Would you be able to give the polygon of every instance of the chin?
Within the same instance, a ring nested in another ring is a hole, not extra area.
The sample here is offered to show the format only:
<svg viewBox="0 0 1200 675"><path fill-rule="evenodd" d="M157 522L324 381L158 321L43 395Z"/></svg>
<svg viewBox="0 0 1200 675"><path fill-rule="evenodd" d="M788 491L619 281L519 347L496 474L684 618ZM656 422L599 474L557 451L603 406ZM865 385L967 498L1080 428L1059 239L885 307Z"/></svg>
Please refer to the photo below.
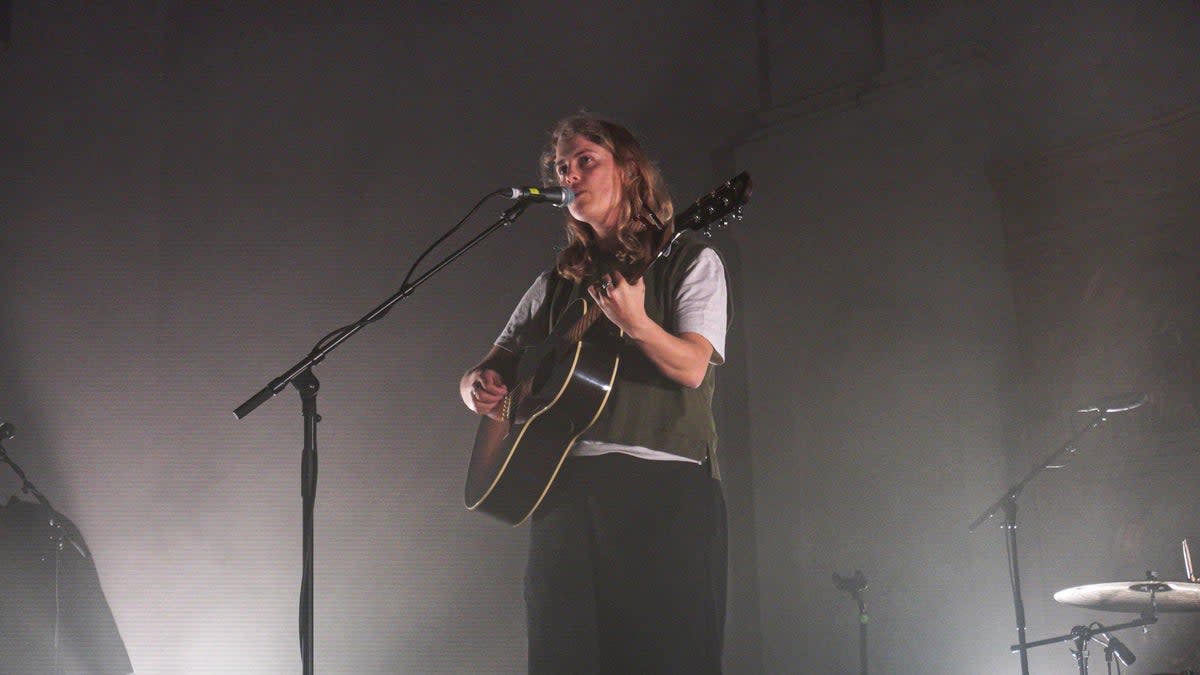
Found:
<svg viewBox="0 0 1200 675"><path fill-rule="evenodd" d="M571 210L570 213L572 217L581 222L588 225L595 232L594 219L589 214L581 211Z"/></svg>

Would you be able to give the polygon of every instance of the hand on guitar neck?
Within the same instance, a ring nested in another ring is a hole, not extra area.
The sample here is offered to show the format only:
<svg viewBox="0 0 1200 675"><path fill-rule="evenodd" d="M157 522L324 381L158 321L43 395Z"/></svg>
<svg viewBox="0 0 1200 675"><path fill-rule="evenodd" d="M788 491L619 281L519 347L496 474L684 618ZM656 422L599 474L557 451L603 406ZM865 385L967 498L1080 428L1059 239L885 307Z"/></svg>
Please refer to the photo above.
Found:
<svg viewBox="0 0 1200 675"><path fill-rule="evenodd" d="M600 283L587 288L588 292L594 301L612 323L624 333L634 339L645 327L646 323L651 321L645 312L645 283L643 279L629 280L618 271L614 270L602 278Z"/></svg>
<svg viewBox="0 0 1200 675"><path fill-rule="evenodd" d="M671 334L650 318L645 312L645 279L629 281L616 270L605 276L601 284L589 287L588 291L592 299L610 321L615 325L638 347L663 375L685 387L696 388L703 382L713 350L707 339L696 333Z"/></svg>

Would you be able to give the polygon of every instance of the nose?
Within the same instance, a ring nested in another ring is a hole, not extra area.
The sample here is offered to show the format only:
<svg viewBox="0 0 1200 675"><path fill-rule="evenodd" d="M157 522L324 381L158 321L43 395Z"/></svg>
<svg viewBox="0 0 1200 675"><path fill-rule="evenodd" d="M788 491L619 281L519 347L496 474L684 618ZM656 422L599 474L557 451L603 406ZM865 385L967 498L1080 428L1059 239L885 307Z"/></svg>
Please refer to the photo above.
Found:
<svg viewBox="0 0 1200 675"><path fill-rule="evenodd" d="M565 172L560 176L560 184L566 186L576 183L579 179L579 173L574 167L568 166Z"/></svg>

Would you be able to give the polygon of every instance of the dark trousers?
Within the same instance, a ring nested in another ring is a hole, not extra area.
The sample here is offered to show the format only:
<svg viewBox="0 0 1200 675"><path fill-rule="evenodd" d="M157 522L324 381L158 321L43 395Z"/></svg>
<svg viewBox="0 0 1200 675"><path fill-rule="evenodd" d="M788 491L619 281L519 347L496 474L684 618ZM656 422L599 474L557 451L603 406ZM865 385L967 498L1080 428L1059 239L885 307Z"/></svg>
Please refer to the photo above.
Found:
<svg viewBox="0 0 1200 675"><path fill-rule="evenodd" d="M568 459L549 496L532 519L530 549L525 585L530 673L641 673L720 673L724 621L727 554L725 508L719 482L710 477L708 466L682 462L649 461L618 454Z"/></svg>

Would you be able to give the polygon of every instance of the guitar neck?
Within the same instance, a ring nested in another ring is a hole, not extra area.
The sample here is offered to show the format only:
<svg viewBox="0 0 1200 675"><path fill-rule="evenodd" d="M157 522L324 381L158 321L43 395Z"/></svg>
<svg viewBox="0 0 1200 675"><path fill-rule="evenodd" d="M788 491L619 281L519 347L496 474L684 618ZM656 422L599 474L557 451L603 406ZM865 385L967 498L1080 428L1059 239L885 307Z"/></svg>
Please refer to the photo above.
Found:
<svg viewBox="0 0 1200 675"><path fill-rule="evenodd" d="M603 315L603 312L596 303L590 303L587 310L564 335L568 344L575 344L582 340L583 336L588 332Z"/></svg>

